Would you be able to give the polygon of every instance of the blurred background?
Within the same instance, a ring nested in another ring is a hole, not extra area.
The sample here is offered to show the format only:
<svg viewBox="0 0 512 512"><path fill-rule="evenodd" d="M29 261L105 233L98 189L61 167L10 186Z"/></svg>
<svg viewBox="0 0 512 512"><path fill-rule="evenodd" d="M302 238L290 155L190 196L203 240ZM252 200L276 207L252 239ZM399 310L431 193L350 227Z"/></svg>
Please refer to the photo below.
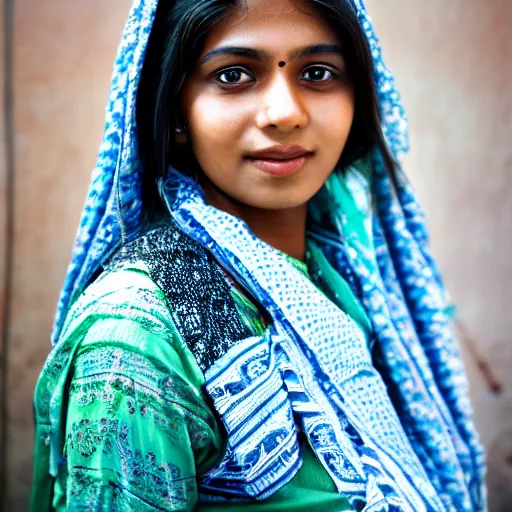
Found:
<svg viewBox="0 0 512 512"><path fill-rule="evenodd" d="M426 211L434 251L462 321L461 343L470 380L477 425L488 454L489 511L508 512L512 510L512 303L512 91L512 0L367 0L389 66L395 75L410 121L411 151L404 164ZM115 52L130 5L130 0L5 0L0 8L0 25L4 30L0 43L0 89L5 101L0 104L0 323L2 333L0 366L1 460L4 511L22 512L28 507L32 470L33 429L32 398L34 386L49 349L53 316L103 130L104 113Z"/></svg>

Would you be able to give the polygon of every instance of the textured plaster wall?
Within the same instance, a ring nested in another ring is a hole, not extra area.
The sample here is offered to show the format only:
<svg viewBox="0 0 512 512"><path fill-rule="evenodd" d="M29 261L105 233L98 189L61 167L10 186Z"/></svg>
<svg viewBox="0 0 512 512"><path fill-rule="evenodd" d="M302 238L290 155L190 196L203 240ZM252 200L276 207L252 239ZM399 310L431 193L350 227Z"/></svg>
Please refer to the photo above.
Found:
<svg viewBox="0 0 512 512"><path fill-rule="evenodd" d="M491 394L471 355L465 350L478 426L489 453L490 470L491 512L512 510L512 348L508 339L512 328L512 316L509 312L512 271L510 267L512 212L512 96L510 92L512 43L512 4L511 0L368 0L389 64L396 76L411 123L411 152L404 165L421 198L428 217L435 252L461 316L477 348L504 385L501 395ZM33 387L47 353L55 303L65 271L103 127L103 113L116 46L129 6L129 0L102 1L98 0L15 0L15 199L14 290L10 322L9 397L9 511L26 511L31 480ZM2 198L4 178L2 138L0 142L0 221L3 214Z"/></svg>
<svg viewBox="0 0 512 512"><path fill-rule="evenodd" d="M5 123L4 102L0 100L0 333L2 332L5 300L4 282L5 272L5 266L4 262L5 258L6 236L5 226L6 210L6 180L7 174L5 148ZM4 98L5 71L4 52L4 39L0 39L0 98ZM0 397L7 390L4 388L5 380L2 371L6 355L3 344L0 348L0 380ZM0 439L3 439L6 426L6 420L3 416L3 412L0 412ZM4 27L4 2L0 6L0 27Z"/></svg>
<svg viewBox="0 0 512 512"><path fill-rule="evenodd" d="M7 172L6 165L5 142L5 122L4 101L0 101L0 106L0 283L3 283L4 271L5 223L5 191ZM4 54L4 41L2 37L0 40L0 98L4 98L5 71ZM3 301L4 301L2 284L0 284L0 326L2 325ZM3 27L4 21L4 8L3 3L0 6L0 27Z"/></svg>

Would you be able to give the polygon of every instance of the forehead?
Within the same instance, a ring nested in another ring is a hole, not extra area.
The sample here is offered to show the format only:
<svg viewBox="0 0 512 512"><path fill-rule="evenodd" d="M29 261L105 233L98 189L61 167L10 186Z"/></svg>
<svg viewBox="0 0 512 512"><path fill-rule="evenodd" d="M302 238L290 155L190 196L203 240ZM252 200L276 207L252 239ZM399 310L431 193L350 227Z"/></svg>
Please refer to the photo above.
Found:
<svg viewBox="0 0 512 512"><path fill-rule="evenodd" d="M287 50L308 44L323 43L341 44L340 38L332 28L303 0L242 0L239 7L229 16L215 26L210 32L203 49L203 54L221 45L237 45L263 49L284 56Z"/></svg>

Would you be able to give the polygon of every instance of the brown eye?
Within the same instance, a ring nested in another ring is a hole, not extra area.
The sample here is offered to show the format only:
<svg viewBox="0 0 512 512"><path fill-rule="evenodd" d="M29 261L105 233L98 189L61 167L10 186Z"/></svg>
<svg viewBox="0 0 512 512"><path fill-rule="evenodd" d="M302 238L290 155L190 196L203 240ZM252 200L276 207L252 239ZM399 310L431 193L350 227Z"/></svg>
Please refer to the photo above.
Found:
<svg viewBox="0 0 512 512"><path fill-rule="evenodd" d="M241 68L230 68L232 69L227 69L217 74L217 79L220 83L228 85L239 85L248 82L252 77ZM244 75L249 79L249 80L240 81Z"/></svg>
<svg viewBox="0 0 512 512"><path fill-rule="evenodd" d="M309 82L320 83L325 83L330 81L338 76L332 71L324 67L318 66L312 66L303 72L302 76L304 80Z"/></svg>

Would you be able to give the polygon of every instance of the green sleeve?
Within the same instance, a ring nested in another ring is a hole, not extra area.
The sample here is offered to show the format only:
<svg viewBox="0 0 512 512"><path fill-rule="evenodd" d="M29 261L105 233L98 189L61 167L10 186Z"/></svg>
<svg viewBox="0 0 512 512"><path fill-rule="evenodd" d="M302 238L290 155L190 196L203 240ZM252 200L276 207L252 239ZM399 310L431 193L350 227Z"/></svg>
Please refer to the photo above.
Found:
<svg viewBox="0 0 512 512"><path fill-rule="evenodd" d="M124 511L193 511L198 499L196 475L212 466L220 454L220 436L216 422L202 395L200 376L188 358L181 339L171 321L162 329L162 321L154 319L153 307L161 298L156 288L141 274L124 270L113 275L101 286L111 288L94 298L98 302L93 322L85 307L83 317L87 319L87 329L79 339L60 407L53 412L62 414L63 443L61 460L53 489L53 509L70 511L95 510Z"/></svg>

